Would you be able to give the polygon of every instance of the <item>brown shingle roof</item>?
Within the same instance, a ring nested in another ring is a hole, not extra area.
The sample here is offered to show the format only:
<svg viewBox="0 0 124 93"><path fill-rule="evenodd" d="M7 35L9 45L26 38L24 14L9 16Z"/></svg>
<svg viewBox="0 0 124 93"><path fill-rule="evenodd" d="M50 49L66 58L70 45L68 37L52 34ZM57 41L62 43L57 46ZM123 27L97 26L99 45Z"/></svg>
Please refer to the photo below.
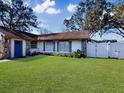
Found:
<svg viewBox="0 0 124 93"><path fill-rule="evenodd" d="M17 30L13 31L12 32L12 33L18 36L22 39L29 40L37 40L37 35L26 32Z"/></svg>
<svg viewBox="0 0 124 93"><path fill-rule="evenodd" d="M0 32L1 32L6 35L7 40L8 39L13 38L19 38L19 37L15 35L10 32L5 30L6 29L2 29L0 26Z"/></svg>
<svg viewBox="0 0 124 93"><path fill-rule="evenodd" d="M82 40L87 39L89 39L89 36L88 31L80 31L78 32L70 32L56 33L52 34L42 35L38 36L38 40L45 41L46 41L49 40L47 41L52 40L75 40L84 39Z"/></svg>
<svg viewBox="0 0 124 93"><path fill-rule="evenodd" d="M37 40L37 35L26 32L17 30L13 31L8 31L10 30L5 27L0 26L0 32L4 33L8 38L15 38L29 40Z"/></svg>
<svg viewBox="0 0 124 93"><path fill-rule="evenodd" d="M26 40L32 40L45 41L60 40L85 40L89 39L89 36L88 31L82 31L74 32L70 32L56 33L49 34L39 35L32 34L30 33L17 30L13 31L9 31L7 28L3 27L0 26L0 32L4 32L2 33L6 34L7 37L12 38L18 38Z"/></svg>

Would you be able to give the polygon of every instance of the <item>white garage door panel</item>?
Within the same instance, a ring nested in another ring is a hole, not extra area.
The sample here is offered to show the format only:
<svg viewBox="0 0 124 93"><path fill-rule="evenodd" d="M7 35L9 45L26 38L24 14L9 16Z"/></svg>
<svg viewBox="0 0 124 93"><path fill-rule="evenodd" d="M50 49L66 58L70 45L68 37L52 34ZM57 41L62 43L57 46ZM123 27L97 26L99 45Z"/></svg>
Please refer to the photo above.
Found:
<svg viewBox="0 0 124 93"><path fill-rule="evenodd" d="M106 58L108 58L108 44L106 43L98 43L97 46L97 57Z"/></svg>
<svg viewBox="0 0 124 93"><path fill-rule="evenodd" d="M104 43L88 43L87 46L87 56L90 57L95 57L108 58L108 57L115 58L124 58L124 43L110 43L112 44Z"/></svg>
<svg viewBox="0 0 124 93"><path fill-rule="evenodd" d="M115 58L124 58L124 43L112 43L114 44L110 44L110 57Z"/></svg>
<svg viewBox="0 0 124 93"><path fill-rule="evenodd" d="M118 51L117 44L115 43L111 43L110 46L110 53L109 53L111 58L118 58L118 53L117 49Z"/></svg>
<svg viewBox="0 0 124 93"><path fill-rule="evenodd" d="M118 58L124 58L124 43L121 43L117 44L119 54Z"/></svg>
<svg viewBox="0 0 124 93"><path fill-rule="evenodd" d="M96 57L96 51L95 53L96 49L95 46L96 48L96 44L94 43L88 43L87 46L87 56L90 57Z"/></svg>

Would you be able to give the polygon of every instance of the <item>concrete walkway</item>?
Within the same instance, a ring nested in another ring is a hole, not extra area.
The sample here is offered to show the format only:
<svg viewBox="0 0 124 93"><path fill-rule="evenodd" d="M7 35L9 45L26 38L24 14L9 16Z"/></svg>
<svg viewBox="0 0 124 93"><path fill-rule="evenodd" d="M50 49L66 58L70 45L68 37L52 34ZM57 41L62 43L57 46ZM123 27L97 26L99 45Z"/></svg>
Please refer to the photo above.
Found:
<svg viewBox="0 0 124 93"><path fill-rule="evenodd" d="M0 59L0 63L6 62L11 60L5 59L1 60Z"/></svg>

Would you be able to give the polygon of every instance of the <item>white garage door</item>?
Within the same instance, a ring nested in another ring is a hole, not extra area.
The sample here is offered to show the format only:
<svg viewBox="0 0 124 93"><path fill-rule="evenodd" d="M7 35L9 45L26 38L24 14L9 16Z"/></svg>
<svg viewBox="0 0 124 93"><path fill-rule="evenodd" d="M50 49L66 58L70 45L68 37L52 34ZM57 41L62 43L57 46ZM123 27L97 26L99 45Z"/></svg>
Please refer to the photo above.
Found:
<svg viewBox="0 0 124 93"><path fill-rule="evenodd" d="M124 58L124 43L110 43L112 44L104 43L88 43L87 46L87 56L89 57L93 57L108 58L108 57L115 58Z"/></svg>
<svg viewBox="0 0 124 93"><path fill-rule="evenodd" d="M90 57L96 57L96 43L88 43L87 46L87 56Z"/></svg>
<svg viewBox="0 0 124 93"><path fill-rule="evenodd" d="M119 45L118 43L119 47L118 46L119 49L119 58L124 58L124 43L120 43Z"/></svg>
<svg viewBox="0 0 124 93"><path fill-rule="evenodd" d="M108 58L109 54L108 50L109 48L108 44L106 43L97 43L97 47L96 50L97 56L96 57L104 58Z"/></svg>
<svg viewBox="0 0 124 93"><path fill-rule="evenodd" d="M110 44L110 57L113 58L124 58L124 43L114 43Z"/></svg>
<svg viewBox="0 0 124 93"><path fill-rule="evenodd" d="M111 43L110 46L110 50L109 54L111 58L118 58L118 48L117 43Z"/></svg>

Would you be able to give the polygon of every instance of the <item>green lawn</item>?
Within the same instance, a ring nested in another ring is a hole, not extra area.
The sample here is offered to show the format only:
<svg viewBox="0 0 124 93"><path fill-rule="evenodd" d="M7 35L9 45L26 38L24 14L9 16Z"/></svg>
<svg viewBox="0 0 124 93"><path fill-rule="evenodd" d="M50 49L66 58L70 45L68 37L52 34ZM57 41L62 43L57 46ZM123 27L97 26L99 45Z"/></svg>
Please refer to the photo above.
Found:
<svg viewBox="0 0 124 93"><path fill-rule="evenodd" d="M0 93L124 93L124 60L108 59L95 59L91 58L83 59L66 58L62 57L44 56L36 56L38 57L27 58L16 60L12 60L14 61L4 63L0 63Z"/></svg>

